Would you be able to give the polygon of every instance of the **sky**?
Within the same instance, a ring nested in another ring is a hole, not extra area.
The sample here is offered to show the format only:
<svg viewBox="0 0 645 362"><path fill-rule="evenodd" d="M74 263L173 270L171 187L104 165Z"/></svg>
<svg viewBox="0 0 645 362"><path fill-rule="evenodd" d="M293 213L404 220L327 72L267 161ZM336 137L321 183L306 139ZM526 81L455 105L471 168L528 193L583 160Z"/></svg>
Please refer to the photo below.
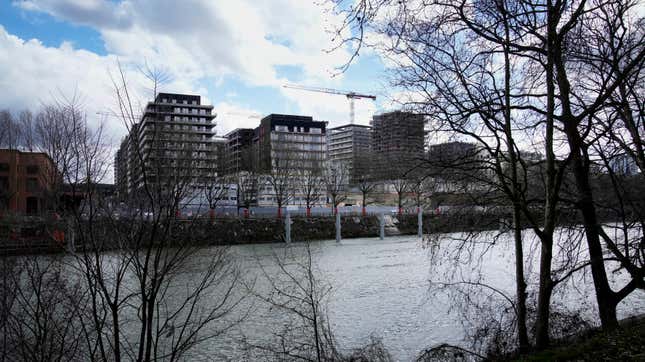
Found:
<svg viewBox="0 0 645 362"><path fill-rule="evenodd" d="M90 122L103 122L108 137L115 144L125 135L126 129L120 120L102 114L112 112L116 106L111 77L116 77L119 62L125 70L129 86L136 99L143 103L152 98L152 93L139 70L145 66L162 70L169 75L169 82L161 87L161 91L202 95L202 103L213 105L217 116L216 132L219 137L236 128L257 126L260 117L272 113L311 115L315 120L328 121L330 127L349 123L349 102L344 96L283 88L284 83L323 87L376 95L377 101L362 100L356 101L356 124L368 124L373 114L389 109L384 63L374 52L362 54L345 73L338 70L350 57L351 49L342 48L329 52L335 45L332 30L337 28L341 20L322 1L306 0L38 0L0 0L0 109L37 111L39 107L57 98L80 96Z"/></svg>

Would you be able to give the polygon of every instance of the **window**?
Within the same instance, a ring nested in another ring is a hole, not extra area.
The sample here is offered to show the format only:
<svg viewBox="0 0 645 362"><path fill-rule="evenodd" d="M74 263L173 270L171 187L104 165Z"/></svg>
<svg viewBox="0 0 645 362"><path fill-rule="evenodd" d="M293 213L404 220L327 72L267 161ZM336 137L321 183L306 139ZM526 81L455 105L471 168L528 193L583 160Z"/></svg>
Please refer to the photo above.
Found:
<svg viewBox="0 0 645 362"><path fill-rule="evenodd" d="M28 165L26 168L26 172L29 174L37 174L39 169L38 165Z"/></svg>
<svg viewBox="0 0 645 362"><path fill-rule="evenodd" d="M0 163L0 172L8 172L9 170L9 164L7 163Z"/></svg>
<svg viewBox="0 0 645 362"><path fill-rule="evenodd" d="M29 214L34 214L38 213L38 199L35 197L27 197L26 200L26 213Z"/></svg>
<svg viewBox="0 0 645 362"><path fill-rule="evenodd" d="M38 190L38 180L35 178L28 178L26 184L26 188L28 192L34 192Z"/></svg>

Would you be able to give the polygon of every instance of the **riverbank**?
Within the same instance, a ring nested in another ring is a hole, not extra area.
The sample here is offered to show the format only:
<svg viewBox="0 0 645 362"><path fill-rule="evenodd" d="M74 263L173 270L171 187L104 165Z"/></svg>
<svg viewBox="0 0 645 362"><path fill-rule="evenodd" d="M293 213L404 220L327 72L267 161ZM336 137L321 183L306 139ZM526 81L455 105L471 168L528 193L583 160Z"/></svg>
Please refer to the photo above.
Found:
<svg viewBox="0 0 645 362"><path fill-rule="evenodd" d="M233 245L285 242L285 218L200 218L198 219L180 219L173 221L174 225L171 231L171 239L184 241L196 246ZM72 244L77 251L88 245L80 237L84 233L74 233L69 230L73 222L54 221L43 218L31 217L27 218L6 218L0 221L0 255L8 255L58 253L70 249ZM504 218L498 213L460 213L436 215L432 213L423 214L423 234L480 230L499 229ZM297 216L291 218L291 233L293 242L335 239L335 217L307 217ZM378 215L343 215L341 219L341 234L343 239L378 237L380 233L380 221ZM418 218L416 214L385 215L385 236L406 235L416 235L418 231ZM132 220L96 219L93 224L93 228L107 235L112 230L126 230L132 227ZM107 243L101 244L102 250L108 250L117 246ZM144 228L148 221L138 220ZM71 242L71 238L75 234L78 236Z"/></svg>
<svg viewBox="0 0 645 362"><path fill-rule="evenodd" d="M645 361L645 315L628 318L622 321L619 329L608 332L604 332L598 329L589 330L578 336L564 340L556 341L553 348L537 353L515 359L513 361L590 361L594 360L603 361Z"/></svg>

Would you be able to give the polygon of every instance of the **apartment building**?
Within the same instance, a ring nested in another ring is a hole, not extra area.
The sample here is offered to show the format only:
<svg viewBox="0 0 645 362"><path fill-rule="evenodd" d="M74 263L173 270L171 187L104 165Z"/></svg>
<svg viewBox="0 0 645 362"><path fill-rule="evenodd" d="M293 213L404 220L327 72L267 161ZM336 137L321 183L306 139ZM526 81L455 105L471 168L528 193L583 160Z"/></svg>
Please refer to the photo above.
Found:
<svg viewBox="0 0 645 362"><path fill-rule="evenodd" d="M176 182L189 183L196 193L202 185L207 184L217 170L218 150L215 134L215 115L212 105L202 105L200 95L192 95L168 93L159 93L154 101L148 103L139 123L135 124L123 141L115 157L115 178L120 196L130 195L143 187L144 179L148 182L170 188Z"/></svg>
<svg viewBox="0 0 645 362"><path fill-rule="evenodd" d="M258 149L259 166L260 172L269 172L277 168L310 169L322 169L325 158L326 142L326 122L314 121L311 116L272 114L261 120L260 125L255 131L254 142Z"/></svg>
<svg viewBox="0 0 645 362"><path fill-rule="evenodd" d="M328 142L327 149L327 160L330 162L341 162L346 169L349 175L350 183L357 183L366 173L364 165L366 158L370 158L371 127L363 125L350 124L328 129L327 138Z"/></svg>
<svg viewBox="0 0 645 362"><path fill-rule="evenodd" d="M290 205L304 205L305 198L298 186L301 182L302 172L310 171L322 174L325 165L326 145L326 122L314 121L312 117L295 115L271 114L261 120L260 125L255 131L253 143L257 151L258 167L258 172L262 175L258 187L257 203L261 206L276 206L276 196L275 191L268 180L271 177L287 177L290 184L288 188L292 193L288 199ZM316 203L324 203L323 196Z"/></svg>

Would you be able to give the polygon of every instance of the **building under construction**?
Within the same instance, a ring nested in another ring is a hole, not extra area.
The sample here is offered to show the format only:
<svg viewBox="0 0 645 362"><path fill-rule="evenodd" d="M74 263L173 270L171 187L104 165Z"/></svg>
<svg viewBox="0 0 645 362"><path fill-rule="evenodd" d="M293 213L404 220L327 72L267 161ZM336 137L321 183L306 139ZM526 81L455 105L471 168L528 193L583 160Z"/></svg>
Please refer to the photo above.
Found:
<svg viewBox="0 0 645 362"><path fill-rule="evenodd" d="M393 169L407 171L413 168L419 160L423 157L425 134L424 128L425 122L423 115L407 112L399 111L396 111L373 116L372 125L371 152L380 170L381 178L389 178L393 177L387 174Z"/></svg>

